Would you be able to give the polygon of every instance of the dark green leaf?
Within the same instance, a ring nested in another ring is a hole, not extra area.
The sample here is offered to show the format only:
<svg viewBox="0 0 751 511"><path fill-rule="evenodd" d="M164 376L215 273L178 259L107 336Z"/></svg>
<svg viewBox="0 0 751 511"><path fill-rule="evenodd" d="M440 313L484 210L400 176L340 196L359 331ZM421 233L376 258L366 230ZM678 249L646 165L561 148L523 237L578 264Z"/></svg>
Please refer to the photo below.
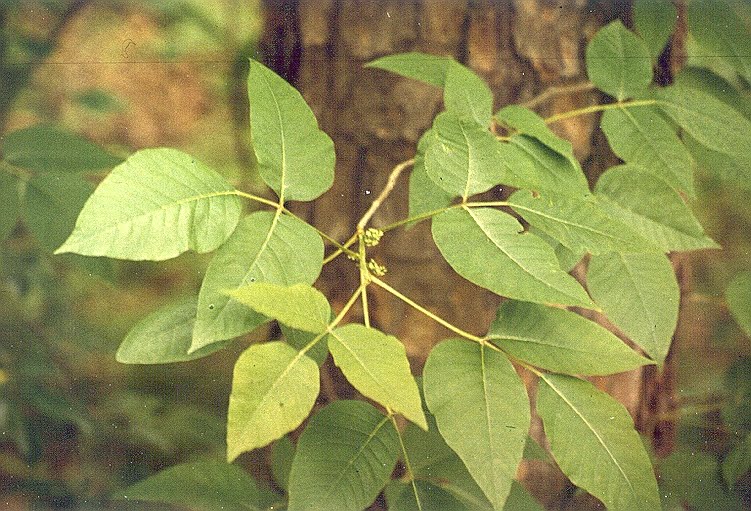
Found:
<svg viewBox="0 0 751 511"><path fill-rule="evenodd" d="M72 133L50 125L40 124L12 132L5 136L2 147L4 159L9 163L16 166L40 172L67 172L71 173L93 171L112 167L122 162L122 159L111 155L96 145Z"/></svg>
<svg viewBox="0 0 751 511"><path fill-rule="evenodd" d="M429 146L434 143L433 130L428 130L421 138L418 144L417 152L409 180L409 209L408 216L412 218L444 208L451 204L452 195L445 191L434 183L427 173L425 165L425 154ZM415 225L411 222L408 227Z"/></svg>
<svg viewBox="0 0 751 511"><path fill-rule="evenodd" d="M747 336L751 337L751 272L747 271L737 275L729 285L725 294L729 309L734 318L744 331Z"/></svg>
<svg viewBox="0 0 751 511"><path fill-rule="evenodd" d="M504 183L515 187L541 191L545 190L557 193L569 193L577 196L589 193L588 183L577 161L572 158L567 158L554 151L536 139L521 135L514 135L509 143L501 145L502 158L509 168L508 174L515 179L507 179Z"/></svg>
<svg viewBox="0 0 751 511"><path fill-rule="evenodd" d="M492 117L493 95L486 83L472 71L466 67L452 60L448 64L444 89L444 103L447 111L455 114L463 120L469 120L487 130Z"/></svg>
<svg viewBox="0 0 751 511"><path fill-rule="evenodd" d="M536 501L532 496L522 485L515 481L512 484L511 492L502 511L545 511L541 504Z"/></svg>
<svg viewBox="0 0 751 511"><path fill-rule="evenodd" d="M751 471L751 434L747 434L745 438L740 441L727 455L722 464L722 470L724 479L727 485L732 488L738 480Z"/></svg>
<svg viewBox="0 0 751 511"><path fill-rule="evenodd" d="M279 486L286 491L288 488L289 476L295 452L295 446L288 435L283 437L274 444L271 453L271 467L274 479Z"/></svg>
<svg viewBox="0 0 751 511"><path fill-rule="evenodd" d="M527 230L544 241L553 248L554 251L560 266L565 272L570 272L580 262L586 251L576 252L576 253L539 229L532 226Z"/></svg>
<svg viewBox="0 0 751 511"><path fill-rule="evenodd" d="M671 0L634 0L633 7L633 14L635 29L644 41L654 61L662 52L672 33L677 20L677 11Z"/></svg>
<svg viewBox="0 0 751 511"><path fill-rule="evenodd" d="M696 67L684 67L676 77L674 83L682 88L696 89L713 96L744 115L747 118L751 118L751 102L746 98L724 78L707 69Z"/></svg>
<svg viewBox="0 0 751 511"><path fill-rule="evenodd" d="M386 56L367 63L364 67L372 67L381 69L430 84L431 85L442 88L446 81L447 70L452 59L444 56L431 55L417 52L411 52Z"/></svg>
<svg viewBox="0 0 751 511"><path fill-rule="evenodd" d="M689 32L706 55L721 57L727 62L745 79L751 82L751 39L748 28L735 12L729 3L723 0L692 0L688 5L688 18Z"/></svg>
<svg viewBox="0 0 751 511"><path fill-rule="evenodd" d="M17 223L20 213L21 206L19 198L19 182L18 178L0 168L0 242L10 235Z"/></svg>
<svg viewBox="0 0 751 511"><path fill-rule="evenodd" d="M617 337L601 326L575 313L569 311L526 302L506 301L501 305L496 319L489 329L488 338L505 351L515 357L536 366L556 372L575 375L606 375L630 370L651 363L628 347Z"/></svg>
<svg viewBox="0 0 751 511"><path fill-rule="evenodd" d="M474 508L469 508L460 500L448 491L435 483L422 480L415 480L413 489L412 483L406 483L398 481L392 481L387 487L385 492L389 507L389 511L466 511Z"/></svg>
<svg viewBox="0 0 751 511"><path fill-rule="evenodd" d="M250 108L251 135L261 177L283 200L297 200L308 201L316 198L331 187L334 177L335 154L332 140L319 127L314 115L298 91L280 77L258 62L251 60L248 78L248 92Z"/></svg>
<svg viewBox="0 0 751 511"><path fill-rule="evenodd" d="M691 511L740 511L747 508L734 496L726 491L722 484L718 463L714 456L706 452L690 450L678 450L660 463L660 483L662 492L665 496L668 503L673 505L672 509L680 509L689 504Z"/></svg>
<svg viewBox="0 0 751 511"><path fill-rule="evenodd" d="M318 336L318 334L292 329L283 324L279 324L280 328L284 337L288 344L298 350L302 350L304 348ZM315 345L306 352L306 355L314 360L320 367L327 358L329 354L326 337L318 341Z"/></svg>
<svg viewBox="0 0 751 511"><path fill-rule="evenodd" d="M322 510L360 511L371 504L387 482L399 455L399 439L391 421L370 405L359 401L340 400L329 405L314 415L300 438L292 466L289 484L289 511Z"/></svg>
<svg viewBox="0 0 751 511"><path fill-rule="evenodd" d="M536 113L528 109L518 105L509 105L497 112L496 116L502 123L511 128L520 134L526 135L535 139L567 159L574 159L573 150L572 146L570 142L559 137L552 132L545 122L543 118Z"/></svg>

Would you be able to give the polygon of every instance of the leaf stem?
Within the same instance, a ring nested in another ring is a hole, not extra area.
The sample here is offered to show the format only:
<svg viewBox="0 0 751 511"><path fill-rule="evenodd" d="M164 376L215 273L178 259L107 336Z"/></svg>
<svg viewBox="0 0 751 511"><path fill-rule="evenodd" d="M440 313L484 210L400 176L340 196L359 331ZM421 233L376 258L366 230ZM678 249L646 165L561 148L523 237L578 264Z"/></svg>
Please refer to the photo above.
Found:
<svg viewBox="0 0 751 511"><path fill-rule="evenodd" d="M389 416L391 420L398 437L403 456L404 458L406 474L410 483L411 484L417 506L418 511L422 511L422 507L415 481L415 477L403 439L402 434L400 431L394 415L389 409Z"/></svg>
<svg viewBox="0 0 751 511"><path fill-rule="evenodd" d="M595 105L556 114L549 117L545 118L545 124L551 124L566 119L588 114L607 110L632 107L653 105L658 103L658 100L648 99L646 100L637 100Z"/></svg>
<svg viewBox="0 0 751 511"><path fill-rule="evenodd" d="M406 224L413 222L418 222L427 219L451 209L462 207L496 207L509 206L510 203L503 201L491 201L487 202L475 202L459 203L439 209L423 213L397 221L384 227L380 228L381 231L386 232Z"/></svg>
<svg viewBox="0 0 751 511"><path fill-rule="evenodd" d="M367 290L367 286L370 280L370 273L368 270L366 262L366 254L362 228L358 227L359 253L359 262L360 290L362 301L362 310L365 327L370 328L370 323Z"/></svg>
<svg viewBox="0 0 751 511"><path fill-rule="evenodd" d="M375 276L371 276L371 282L372 282L393 295L400 299L404 302L448 329L465 338L482 344L486 343L485 339L481 338L463 330L433 313L406 296Z"/></svg>
<svg viewBox="0 0 751 511"><path fill-rule="evenodd" d="M595 89L594 84L588 81L563 85L554 85L549 87L536 96L527 101L520 104L521 106L532 109L548 100L560 95L567 94L571 94L588 91Z"/></svg>
<svg viewBox="0 0 751 511"><path fill-rule="evenodd" d="M323 265L327 264L333 260L341 254L344 253L344 249L349 248L358 238L358 234L354 233L342 246L342 248L338 248L323 260Z"/></svg>
<svg viewBox="0 0 751 511"><path fill-rule="evenodd" d="M357 225L358 230L363 230L373 215L386 199L394 188L399 177L403 170L414 164L414 158L400 163L395 166L391 172L383 189L373 202L370 207L360 220Z"/></svg>
<svg viewBox="0 0 751 511"><path fill-rule="evenodd" d="M276 209L278 209L283 206L275 202L265 198L237 190L227 194L229 195L235 195L254 201L270 206Z"/></svg>
<svg viewBox="0 0 751 511"><path fill-rule="evenodd" d="M299 355L303 355L317 344L322 338L333 330L346 315L360 296L362 286L360 286L352 295L338 314L328 325L326 330L318 335L314 338L300 350Z"/></svg>

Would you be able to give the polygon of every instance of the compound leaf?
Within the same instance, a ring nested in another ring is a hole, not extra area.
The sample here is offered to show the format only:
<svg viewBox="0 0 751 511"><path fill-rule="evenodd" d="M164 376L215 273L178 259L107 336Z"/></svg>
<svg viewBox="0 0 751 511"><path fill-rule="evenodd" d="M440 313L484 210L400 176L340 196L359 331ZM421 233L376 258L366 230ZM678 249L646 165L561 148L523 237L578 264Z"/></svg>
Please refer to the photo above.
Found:
<svg viewBox="0 0 751 511"><path fill-rule="evenodd" d="M433 55L416 52L409 52L398 54L385 56L365 64L365 67L370 67L382 69L405 77L415 79L440 88L444 87L448 66L454 60L449 57Z"/></svg>
<svg viewBox="0 0 751 511"><path fill-rule="evenodd" d="M132 364L158 364L187 361L203 357L225 347L228 343L216 343L189 354L196 313L197 297L186 297L167 305L150 314L135 325L129 332L121 344L116 354L116 360L121 363Z"/></svg>
<svg viewBox="0 0 751 511"><path fill-rule="evenodd" d="M328 346L336 364L355 388L365 396L401 414L424 429L428 427L423 410L418 387L412 375L404 346L399 340L374 329L357 324L350 324L332 331L329 337Z"/></svg>
<svg viewBox="0 0 751 511"><path fill-rule="evenodd" d="M73 252L86 255L136 260L162 260L171 258L191 249L201 253L215 250L230 236L240 218L241 205L234 189L218 174L186 154L173 149L160 148L138 151L115 168L99 185L84 206L71 235L55 253Z"/></svg>
<svg viewBox="0 0 751 511"><path fill-rule="evenodd" d="M634 25L637 32L644 41L653 60L656 60L662 52L672 33L677 20L677 11L671 0L634 0L633 5L633 11Z"/></svg>
<svg viewBox="0 0 751 511"><path fill-rule="evenodd" d="M462 119L469 120L486 130L492 117L493 96L487 84L471 70L452 60L448 64L444 89L444 102L446 110L455 114Z"/></svg>
<svg viewBox="0 0 751 511"><path fill-rule="evenodd" d="M645 91L653 78L651 59L650 54L645 43L634 34L625 28L620 20L616 20L599 30L587 46L586 51L586 64L588 77L599 89L614 97L619 101L635 96Z"/></svg>
<svg viewBox="0 0 751 511"><path fill-rule="evenodd" d="M751 337L751 272L744 272L737 275L732 281L728 287L725 294L729 310L737 322L745 332L747 336Z"/></svg>
<svg viewBox="0 0 751 511"><path fill-rule="evenodd" d="M331 314L330 306L325 296L319 291L307 284L296 284L289 287L268 282L256 282L228 292L230 297L262 315L275 319L293 329L316 334L326 331Z"/></svg>
<svg viewBox="0 0 751 511"><path fill-rule="evenodd" d="M329 405L313 416L299 440L289 480L289 511L327 510L360 511L370 505L387 482L396 463L400 451L397 433L390 419L368 404L360 401L340 400Z"/></svg>
<svg viewBox="0 0 751 511"><path fill-rule="evenodd" d="M312 227L290 216L261 211L253 213L244 218L228 241L219 249L209 265L200 291L196 323L191 350L195 350L217 341L232 338L248 332L267 321L266 317L247 308L223 293L256 282L266 282L287 286L298 283L311 284L317 279L322 267L324 248L322 240Z"/></svg>
<svg viewBox="0 0 751 511"><path fill-rule="evenodd" d="M531 303L510 300L503 303L499 309L497 317L490 328L487 337L505 351L517 358L536 366L556 372L575 375L606 375L630 370L652 362L630 349L617 337L601 326L573 312Z"/></svg>
<svg viewBox="0 0 751 511"><path fill-rule="evenodd" d="M607 508L616 511L660 511L661 505L656 480L646 451L627 410L613 398L597 389L590 383L570 376L550 374L541 375L537 401L537 409L541 417L552 454L562 471L577 485L601 500Z"/></svg>
<svg viewBox="0 0 751 511"><path fill-rule="evenodd" d="M333 143L329 136L319 129L315 116L298 91L283 79L258 62L251 60L248 78L248 91L250 110L251 136L261 178L284 200L296 200L307 201L315 199L331 187L334 177L335 154Z"/></svg>
<svg viewBox="0 0 751 511"><path fill-rule="evenodd" d="M431 350L423 372L425 396L428 407L436 419L438 429L448 445L457 453L479 486L496 509L502 509L511 489L511 484L522 456L530 421L529 403L525 387L512 365L504 355L485 346L456 339L442 342Z"/></svg>
<svg viewBox="0 0 751 511"><path fill-rule="evenodd" d="M445 259L460 275L472 282L502 296L539 303L557 303L592 308L593 304L583 289L572 277L561 270L553 250L547 243L530 233L520 234L522 227L510 214L487 208L456 208L437 215L433 220L432 231L435 242Z"/></svg>
<svg viewBox="0 0 751 511"><path fill-rule="evenodd" d="M235 365L227 418L227 457L230 462L244 452L265 446L298 427L311 411L319 392L319 369L314 361L283 342L271 342L251 346L240 356Z"/></svg>
<svg viewBox="0 0 751 511"><path fill-rule="evenodd" d="M72 133L54 126L45 124L39 124L9 133L4 137L2 147L4 160L12 165L40 172L64 172L73 173L99 170L113 167L123 160L108 153L98 146Z"/></svg>
<svg viewBox="0 0 751 511"><path fill-rule="evenodd" d="M679 289L672 266L667 258L661 254L629 254L620 253L591 257L587 275L587 286L594 300L602 309L610 320L660 364L664 361L671 343L673 333L677 325L680 295Z"/></svg>

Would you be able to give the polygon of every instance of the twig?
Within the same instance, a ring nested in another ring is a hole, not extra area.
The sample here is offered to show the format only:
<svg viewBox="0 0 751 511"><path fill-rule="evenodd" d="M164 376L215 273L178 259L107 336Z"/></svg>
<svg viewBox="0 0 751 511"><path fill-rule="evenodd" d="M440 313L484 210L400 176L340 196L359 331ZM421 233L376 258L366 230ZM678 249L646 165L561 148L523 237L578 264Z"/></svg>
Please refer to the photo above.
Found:
<svg viewBox="0 0 751 511"><path fill-rule="evenodd" d="M564 85L558 85L550 86L538 95L523 103L520 105L531 109L558 95L569 94L573 94L578 92L582 92L594 89L594 84L588 81L583 82Z"/></svg>
<svg viewBox="0 0 751 511"><path fill-rule="evenodd" d="M376 211L386 199L395 186L397 180L403 170L414 164L415 159L410 159L396 165L389 176L386 185L367 211L360 220L357 225L358 231L362 231Z"/></svg>

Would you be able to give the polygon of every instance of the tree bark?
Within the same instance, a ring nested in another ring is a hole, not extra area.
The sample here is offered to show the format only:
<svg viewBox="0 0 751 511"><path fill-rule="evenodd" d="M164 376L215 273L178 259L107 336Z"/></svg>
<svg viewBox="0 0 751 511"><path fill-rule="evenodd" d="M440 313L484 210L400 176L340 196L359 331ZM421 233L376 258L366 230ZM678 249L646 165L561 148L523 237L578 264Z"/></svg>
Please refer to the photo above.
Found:
<svg viewBox="0 0 751 511"><path fill-rule="evenodd" d="M382 188L393 166L414 156L416 142L442 108L440 90L375 69L362 68L364 63L384 55L412 50L452 56L481 74L494 92L496 107L528 100L551 86L577 83L586 79L583 59L584 47L600 26L617 17L629 22L630 3L613 0L594 1L578 0L267 0L265 33L261 46L266 62L299 88L318 118L321 126L334 140L337 153L336 179L333 188L314 204L297 208L317 226L341 241L349 237L359 219ZM388 283L447 320L472 333L485 335L500 299L457 276L442 259L431 238L429 222L423 222L411 229L389 232L374 252L377 261L388 266ZM620 400L633 415L641 432L656 439L663 454L672 445L671 428L660 421L672 401L672 361L661 374L650 368L599 379L595 382ZM374 326L399 337L405 344L417 375L432 346L452 333L390 295L374 290L371 294L371 316ZM599 117L592 115L569 119L551 126L560 136L570 140L592 183L605 167L617 163L597 127ZM565 479L557 470L543 463L523 462L519 475L527 487L550 509L582 508ZM356 266L344 257L325 267L322 283L339 305L359 284ZM373 219L373 226L383 225L407 217L407 172ZM595 90L551 97L534 108L543 115L574 109L601 101ZM542 438L541 422L533 420L532 436Z"/></svg>

